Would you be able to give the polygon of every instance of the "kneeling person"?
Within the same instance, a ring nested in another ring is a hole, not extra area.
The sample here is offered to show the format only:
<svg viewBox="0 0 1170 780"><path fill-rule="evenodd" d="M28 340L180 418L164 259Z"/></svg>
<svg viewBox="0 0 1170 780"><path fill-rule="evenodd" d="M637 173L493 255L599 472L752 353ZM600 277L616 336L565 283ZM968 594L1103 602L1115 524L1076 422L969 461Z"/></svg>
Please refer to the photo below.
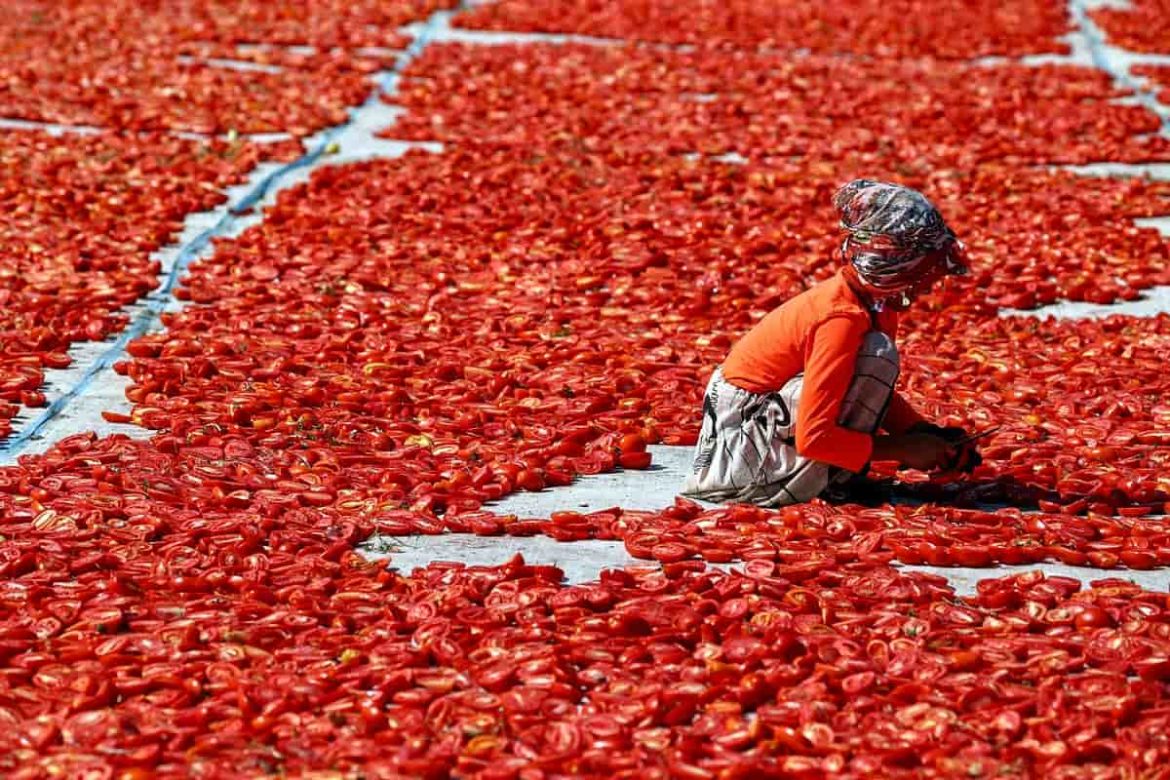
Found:
<svg viewBox="0 0 1170 780"><path fill-rule="evenodd" d="M768 314L734 345L723 365L714 372L704 396L702 428L683 495L711 501L736 501L776 506L808 501L864 473L870 460L893 460L909 468L971 470L980 459L960 428L944 428L925 422L895 390L901 366L895 341L900 313L945 275L967 272L963 248L936 208L919 192L897 185L858 179L840 189L834 198L846 236L840 251L846 264L831 278L794 297Z"/></svg>

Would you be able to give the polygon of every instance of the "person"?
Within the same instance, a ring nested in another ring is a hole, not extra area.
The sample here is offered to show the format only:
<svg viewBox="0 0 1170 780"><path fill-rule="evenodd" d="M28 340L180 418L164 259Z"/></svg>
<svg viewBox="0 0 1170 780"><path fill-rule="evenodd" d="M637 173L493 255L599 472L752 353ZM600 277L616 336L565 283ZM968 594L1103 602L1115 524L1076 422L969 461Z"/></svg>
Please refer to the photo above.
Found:
<svg viewBox="0 0 1170 780"><path fill-rule="evenodd" d="M797 295L769 313L736 343L709 381L702 404L702 428L682 495L714 502L738 501L773 507L804 502L818 496L845 500L869 484L864 475L871 460L897 461L903 469L970 471L981 461L976 447L961 428L928 424L895 389L901 366L895 342L900 314L944 276L967 273L965 249L932 203L919 192L894 184L858 178L839 189L834 198L845 235L840 251L845 264L834 276Z"/></svg>

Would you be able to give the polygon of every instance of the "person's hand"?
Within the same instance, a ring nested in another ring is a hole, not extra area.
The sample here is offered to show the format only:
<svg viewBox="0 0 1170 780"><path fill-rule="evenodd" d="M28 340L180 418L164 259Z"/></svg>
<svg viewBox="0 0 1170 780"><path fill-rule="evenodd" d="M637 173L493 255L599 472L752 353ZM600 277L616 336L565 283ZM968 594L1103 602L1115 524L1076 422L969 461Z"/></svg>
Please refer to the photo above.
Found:
<svg viewBox="0 0 1170 780"><path fill-rule="evenodd" d="M906 433L926 433L940 437L949 442L955 442L965 438L969 435L966 430L957 426L940 426L934 423L923 421L912 424Z"/></svg>
<svg viewBox="0 0 1170 780"><path fill-rule="evenodd" d="M912 426L908 432L913 433L925 433L937 436L954 445L954 456L942 466L944 471L970 473L983 462L975 441L967 441L961 444L955 444L968 438L968 433L962 428L955 426L948 426L944 427L928 422L919 422Z"/></svg>
<svg viewBox="0 0 1170 780"><path fill-rule="evenodd" d="M949 442L941 437L926 433L909 433L902 436L900 446L902 450L902 457L898 459L904 466L924 471L929 471L938 468L944 468L954 459L955 451Z"/></svg>
<svg viewBox="0 0 1170 780"><path fill-rule="evenodd" d="M945 471L950 471L971 474L976 467L982 463L982 457L978 450L975 442L967 442L959 445L952 445L955 454L953 458L943 467Z"/></svg>
<svg viewBox="0 0 1170 780"><path fill-rule="evenodd" d="M958 449L941 437L930 433L915 432L898 435L882 436L875 438L873 460L894 460L904 467L927 471L944 468L955 458Z"/></svg>

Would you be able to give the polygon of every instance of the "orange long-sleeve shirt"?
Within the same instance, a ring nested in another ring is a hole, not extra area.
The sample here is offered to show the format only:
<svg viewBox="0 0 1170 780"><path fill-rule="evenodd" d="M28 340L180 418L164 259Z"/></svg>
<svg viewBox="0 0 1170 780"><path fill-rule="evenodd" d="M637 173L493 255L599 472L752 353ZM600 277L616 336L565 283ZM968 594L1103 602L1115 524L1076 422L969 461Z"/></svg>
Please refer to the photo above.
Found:
<svg viewBox="0 0 1170 780"><path fill-rule="evenodd" d="M796 430L796 449L802 456L857 472L872 458L873 436L838 425L842 402L852 380L857 356L865 335L874 325L892 338L897 337L898 313L886 309L874 318L847 283L844 268L833 277L796 296L770 312L734 345L722 368L726 381L749 392L764 393L777 390L799 373L804 373ZM922 419L898 393L894 392L882 427L892 433L900 433Z"/></svg>

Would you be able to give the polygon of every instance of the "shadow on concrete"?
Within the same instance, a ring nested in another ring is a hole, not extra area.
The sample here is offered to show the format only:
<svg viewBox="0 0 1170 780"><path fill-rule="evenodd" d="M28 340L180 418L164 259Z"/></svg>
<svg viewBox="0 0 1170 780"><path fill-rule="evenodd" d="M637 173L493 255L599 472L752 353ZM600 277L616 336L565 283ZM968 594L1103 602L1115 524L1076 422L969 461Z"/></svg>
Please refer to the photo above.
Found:
<svg viewBox="0 0 1170 780"><path fill-rule="evenodd" d="M1160 506L1170 501L1170 495L1159 492L1149 500L1136 500L1117 488L1108 494L1080 492L1061 492L1033 484L1022 482L1009 475L983 478L970 478L952 482L889 483L887 494L875 498L877 506L885 503L918 505L930 504L970 509L996 510L1006 508L1014 508L1027 512L1040 511L1040 501L1061 505L1066 514L1081 514L1095 505L1110 507L1106 514L1114 514L1117 507Z"/></svg>
<svg viewBox="0 0 1170 780"><path fill-rule="evenodd" d="M1040 500L1061 501L1059 494L1035 485L1025 484L1009 476L1001 476L990 478L963 478L951 481L904 482L891 478L872 478L855 480L844 487L831 490L821 497L832 505L852 504L873 507L891 504L906 505L933 504L968 509L982 509L991 510L1012 507L1025 511L1038 511Z"/></svg>

